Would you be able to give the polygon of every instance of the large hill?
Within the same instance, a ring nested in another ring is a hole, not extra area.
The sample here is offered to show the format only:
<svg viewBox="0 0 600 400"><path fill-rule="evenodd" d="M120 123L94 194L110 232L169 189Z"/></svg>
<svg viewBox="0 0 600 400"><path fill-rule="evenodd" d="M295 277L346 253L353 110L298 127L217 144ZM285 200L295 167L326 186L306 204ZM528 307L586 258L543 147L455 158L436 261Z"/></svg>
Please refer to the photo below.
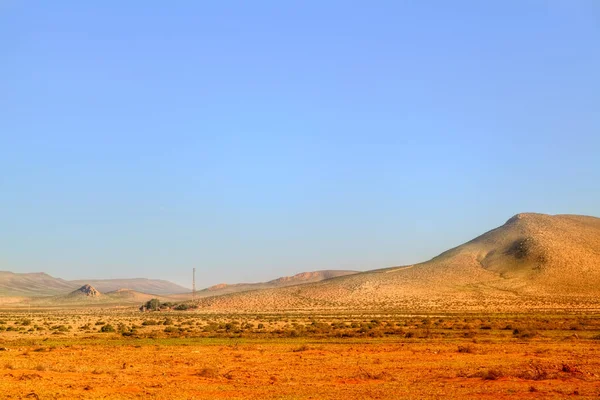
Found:
<svg viewBox="0 0 600 400"><path fill-rule="evenodd" d="M305 285L209 297L197 300L200 308L236 310L325 309L379 309L402 310L486 310L493 311L508 310L600 308L600 218L572 215L549 215L528 213L515 215L503 225L421 264L390 268L344 276Z"/></svg>

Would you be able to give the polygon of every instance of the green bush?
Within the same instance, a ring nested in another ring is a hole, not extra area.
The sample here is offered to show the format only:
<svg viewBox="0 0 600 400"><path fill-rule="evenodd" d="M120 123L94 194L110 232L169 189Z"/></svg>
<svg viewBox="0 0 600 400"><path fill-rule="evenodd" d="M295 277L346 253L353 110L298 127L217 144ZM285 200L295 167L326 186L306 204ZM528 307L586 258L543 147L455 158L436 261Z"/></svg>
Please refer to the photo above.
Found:
<svg viewBox="0 0 600 400"><path fill-rule="evenodd" d="M159 299L155 298L148 300L144 305L144 306L147 310L151 310L156 311L160 309L161 304Z"/></svg>

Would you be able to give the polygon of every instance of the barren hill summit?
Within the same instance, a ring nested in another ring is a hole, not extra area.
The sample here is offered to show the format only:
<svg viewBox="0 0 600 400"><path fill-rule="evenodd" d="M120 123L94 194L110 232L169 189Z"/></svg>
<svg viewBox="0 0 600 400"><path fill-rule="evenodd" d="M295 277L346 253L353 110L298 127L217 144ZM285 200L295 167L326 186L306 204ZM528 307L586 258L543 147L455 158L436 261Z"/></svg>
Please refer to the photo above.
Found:
<svg viewBox="0 0 600 400"><path fill-rule="evenodd" d="M551 286L553 292L580 292L597 289L591 283L600 281L600 219L595 217L572 215L558 215L554 216L530 213L522 213L510 218L504 225L486 233L463 245L442 254L432 260L437 262L454 261L462 255L475 256L476 261L485 269L499 274L506 279L520 277L542 282L547 286Z"/></svg>
<svg viewBox="0 0 600 400"><path fill-rule="evenodd" d="M505 224L423 263L359 273L294 287L272 289L200 299L200 307L219 309L277 309L342 308L349 309L372 308L419 310L507 310L572 308L600 308L600 218L572 215L553 215L522 213L510 218Z"/></svg>
<svg viewBox="0 0 600 400"><path fill-rule="evenodd" d="M83 286L67 295L69 297L83 297L96 298L101 296L102 294L96 289L92 286L88 284L83 285Z"/></svg>

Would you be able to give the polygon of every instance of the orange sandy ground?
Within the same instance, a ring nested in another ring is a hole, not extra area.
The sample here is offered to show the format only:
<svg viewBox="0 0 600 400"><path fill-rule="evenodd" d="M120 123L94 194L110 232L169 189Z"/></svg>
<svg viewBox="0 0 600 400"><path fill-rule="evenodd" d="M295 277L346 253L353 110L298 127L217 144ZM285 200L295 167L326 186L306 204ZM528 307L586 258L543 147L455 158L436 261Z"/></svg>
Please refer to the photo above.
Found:
<svg viewBox="0 0 600 400"><path fill-rule="evenodd" d="M332 340L289 339L281 340L187 339L165 343L117 339L111 341L96 339L65 339L63 344L59 339L50 346L18 346L18 342L7 344L13 346L0 353L0 399L36 398L43 399L125 399L138 398L169 399L347 399L499 398L600 398L600 341L581 340L509 342L505 343L440 342L434 339L422 340L390 339ZM459 345L470 346L471 353L458 352Z"/></svg>

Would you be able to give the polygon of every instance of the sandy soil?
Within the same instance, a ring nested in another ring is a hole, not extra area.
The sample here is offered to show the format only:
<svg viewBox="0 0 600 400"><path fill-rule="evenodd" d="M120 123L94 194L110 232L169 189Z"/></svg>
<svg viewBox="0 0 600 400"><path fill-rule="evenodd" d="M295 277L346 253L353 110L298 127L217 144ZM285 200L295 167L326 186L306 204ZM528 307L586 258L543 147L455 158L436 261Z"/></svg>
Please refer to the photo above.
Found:
<svg viewBox="0 0 600 400"><path fill-rule="evenodd" d="M544 330L530 338L522 338L509 330L496 328L515 321L500 317L492 320L472 319L462 326L463 318L436 319L434 324L427 318L419 328L419 319L397 320L404 328L379 337L288 337L216 334L211 337L165 334L162 326L149 328L163 336L125 337L118 333L87 333L77 329L75 325L87 323L88 316L71 316L72 331L56 334L52 331L5 331L0 333L0 397L4 399L142 399L343 399L506 398L531 399L598 398L600 394L600 344L597 318L573 319L564 324L562 319L532 319L531 325ZM17 327L21 316L0 314L7 326ZM141 319L149 316L112 315L104 317L131 323L132 318ZM49 315L41 314L32 319L35 326ZM273 325L272 332L279 332L279 326L286 323L284 314L281 322ZM582 320L576 327L571 322ZM93 319L103 317L95 313Z"/></svg>

